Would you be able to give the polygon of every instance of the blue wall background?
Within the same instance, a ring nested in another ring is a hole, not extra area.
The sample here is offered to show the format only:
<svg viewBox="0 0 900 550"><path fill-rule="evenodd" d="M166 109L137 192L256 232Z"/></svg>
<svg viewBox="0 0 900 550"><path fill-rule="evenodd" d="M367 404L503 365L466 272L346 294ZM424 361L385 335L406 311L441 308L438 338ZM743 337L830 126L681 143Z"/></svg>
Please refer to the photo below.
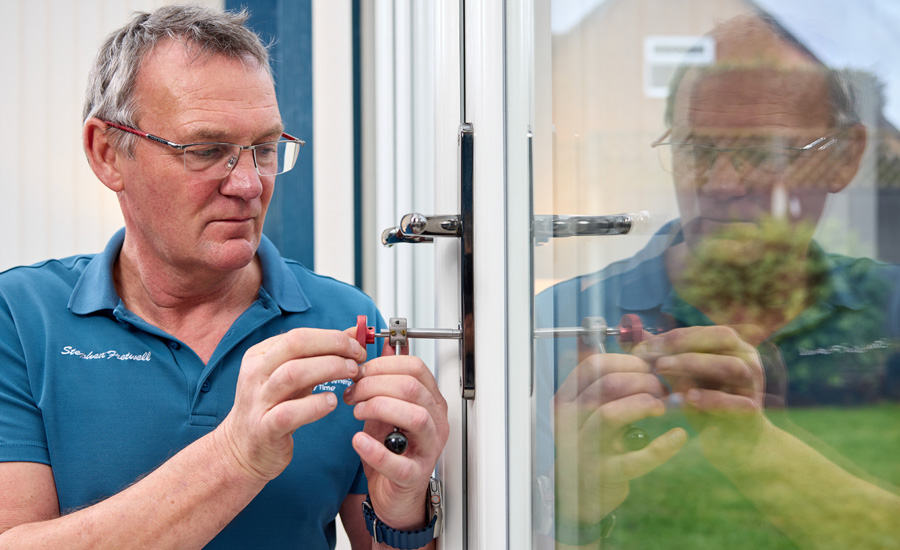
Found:
<svg viewBox="0 0 900 550"><path fill-rule="evenodd" d="M275 244L283 256L299 261L314 270L313 151L315 144L312 139L313 123L312 56L312 25L311 0L226 0L225 7L229 10L239 10L246 6L252 14L248 25L261 36L264 42L272 42L270 53L275 79L277 99L287 133L305 140L307 144L301 150L297 166L288 173L278 176L274 195L267 216L264 232Z"/></svg>

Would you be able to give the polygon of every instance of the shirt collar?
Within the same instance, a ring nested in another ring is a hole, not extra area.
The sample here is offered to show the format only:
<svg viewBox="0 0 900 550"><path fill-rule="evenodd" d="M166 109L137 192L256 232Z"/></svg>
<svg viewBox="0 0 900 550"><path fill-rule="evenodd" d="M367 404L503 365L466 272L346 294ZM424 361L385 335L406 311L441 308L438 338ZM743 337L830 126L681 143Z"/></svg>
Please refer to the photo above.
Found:
<svg viewBox="0 0 900 550"><path fill-rule="evenodd" d="M113 310L118 306L120 299L116 291L113 279L113 267L124 242L125 230L124 227L113 235L102 252L94 256L80 276L73 290L68 305L69 310L76 314L89 314L104 310ZM263 274L262 292L267 293L284 312L301 312L309 309L310 304L298 281L280 255L276 246L263 234L257 251Z"/></svg>

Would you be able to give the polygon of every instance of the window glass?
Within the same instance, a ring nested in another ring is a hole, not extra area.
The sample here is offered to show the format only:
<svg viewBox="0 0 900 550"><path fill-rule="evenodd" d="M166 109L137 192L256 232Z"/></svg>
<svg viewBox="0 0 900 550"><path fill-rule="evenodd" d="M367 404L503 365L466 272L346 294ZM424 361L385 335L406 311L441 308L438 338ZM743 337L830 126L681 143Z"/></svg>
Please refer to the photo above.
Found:
<svg viewBox="0 0 900 550"><path fill-rule="evenodd" d="M536 40L534 119L551 118L535 162L545 153L551 169L534 171L535 398L534 491L534 547L746 549L883 548L900 547L900 460L900 348L898 344L900 150L899 8L891 1L552 0L549 22L536 17L535 35L549 31L549 55Z"/></svg>

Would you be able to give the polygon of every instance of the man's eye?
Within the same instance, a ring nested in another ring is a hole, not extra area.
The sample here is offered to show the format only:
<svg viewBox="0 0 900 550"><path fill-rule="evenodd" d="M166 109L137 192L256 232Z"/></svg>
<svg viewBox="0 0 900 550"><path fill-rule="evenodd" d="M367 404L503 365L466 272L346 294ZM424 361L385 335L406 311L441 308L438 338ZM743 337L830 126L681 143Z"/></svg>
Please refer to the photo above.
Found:
<svg viewBox="0 0 900 550"><path fill-rule="evenodd" d="M770 163L775 157L773 153L764 149L758 148L748 148L744 149L740 149L741 157L743 160L752 166L757 167L764 164Z"/></svg>
<svg viewBox="0 0 900 550"><path fill-rule="evenodd" d="M270 144L264 144L256 148L256 154L258 158L274 158L277 154L277 143L272 143Z"/></svg>
<svg viewBox="0 0 900 550"><path fill-rule="evenodd" d="M224 157L228 154L227 147L216 145L206 145L202 146L196 146L185 150L185 153L191 160L202 161L216 160Z"/></svg>
<svg viewBox="0 0 900 550"><path fill-rule="evenodd" d="M259 164L267 164L266 165L275 163L278 159L278 143L265 143L256 148L256 163Z"/></svg>

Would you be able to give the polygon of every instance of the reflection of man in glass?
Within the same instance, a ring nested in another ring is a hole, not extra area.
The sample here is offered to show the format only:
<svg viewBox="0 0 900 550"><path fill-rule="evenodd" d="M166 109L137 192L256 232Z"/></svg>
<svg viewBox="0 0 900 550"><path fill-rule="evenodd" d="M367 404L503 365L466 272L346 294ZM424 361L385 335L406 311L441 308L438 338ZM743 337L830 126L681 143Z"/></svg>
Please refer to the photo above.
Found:
<svg viewBox="0 0 900 550"><path fill-rule="evenodd" d="M635 528L621 528L605 545L632 548L665 537L699 537L716 547L783 548L876 548L900 546L897 491L896 458L873 451L897 436L896 422L886 421L889 433L869 425L900 410L885 397L887 365L895 351L890 302L897 269L868 259L854 259L826 253L811 239L828 195L843 190L857 173L867 136L859 118L857 97L872 80L856 73L829 70L765 21L747 17L725 23L716 30L717 61L713 66L687 69L680 74L669 102L670 129L653 144L673 176L681 219L665 227L637 256L596 273L568 281L537 297L538 316L555 304L552 326L579 326L584 317L601 316L613 324L625 313L639 314L647 328L672 328L622 354L596 355L581 342L557 340L551 352L555 369L556 519L564 536L556 539L571 545L587 544L593 521L610 512L609 486L621 504L615 515ZM622 437L633 422L657 437L647 448L633 452L609 438L611 430L586 432L592 410ZM848 424L839 430L825 405L854 405L835 416ZM562 449L577 457L574 468L560 468ZM786 422L785 403L802 427ZM684 427L692 440L680 451ZM655 373L662 388L647 379ZM866 482L874 474L886 481ZM672 548L688 543L672 539ZM562 494L561 486L579 495Z"/></svg>

